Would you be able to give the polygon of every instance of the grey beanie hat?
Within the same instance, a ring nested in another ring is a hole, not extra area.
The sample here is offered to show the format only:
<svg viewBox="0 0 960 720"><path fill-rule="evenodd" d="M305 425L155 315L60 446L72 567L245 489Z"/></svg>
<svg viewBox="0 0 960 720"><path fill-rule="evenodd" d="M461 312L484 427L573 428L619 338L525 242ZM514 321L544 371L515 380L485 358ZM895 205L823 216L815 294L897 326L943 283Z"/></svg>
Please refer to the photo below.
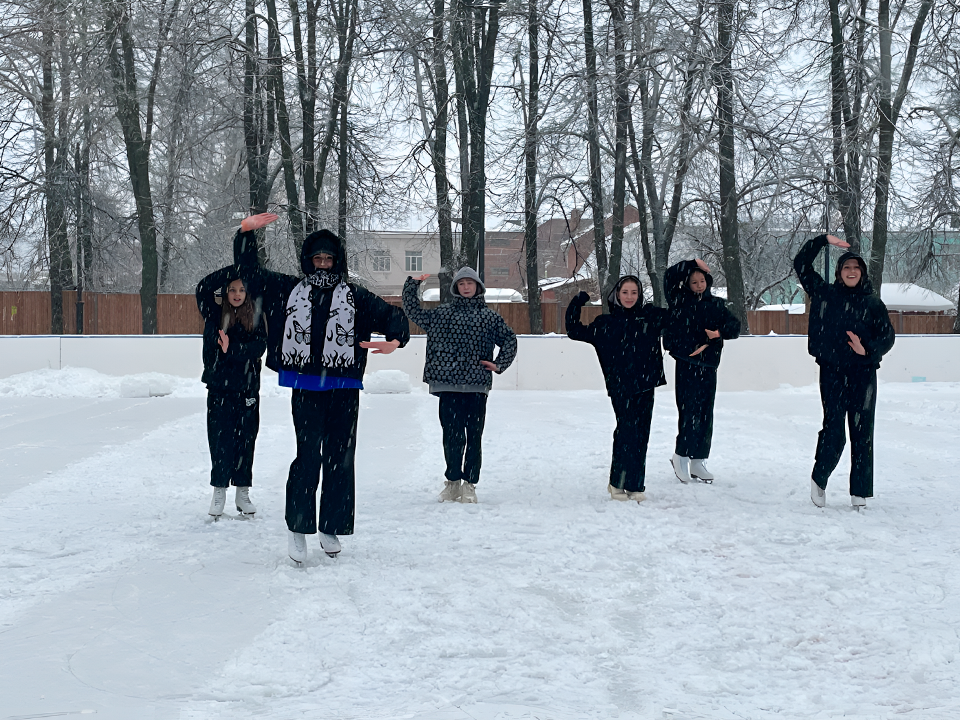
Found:
<svg viewBox="0 0 960 720"><path fill-rule="evenodd" d="M475 296L483 295L486 289L478 274L473 268L466 266L457 271L453 278L451 286L451 293L455 296L460 297L457 287L458 281L462 279L470 279L477 283L478 290Z"/></svg>

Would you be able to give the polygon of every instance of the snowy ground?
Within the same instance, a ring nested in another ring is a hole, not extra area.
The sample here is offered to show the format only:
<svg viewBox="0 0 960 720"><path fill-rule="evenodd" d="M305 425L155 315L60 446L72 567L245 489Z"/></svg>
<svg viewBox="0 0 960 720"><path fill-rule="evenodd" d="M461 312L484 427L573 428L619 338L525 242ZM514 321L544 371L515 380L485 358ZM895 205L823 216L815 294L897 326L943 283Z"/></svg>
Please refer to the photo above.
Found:
<svg viewBox="0 0 960 720"><path fill-rule="evenodd" d="M288 562L282 514L284 477L294 449L288 399L276 388L265 394L255 470L256 519L208 522L209 490L202 387L181 381L170 398L121 399L116 380L67 369L0 380L0 720L81 714L120 719L297 718L463 720L610 718L954 718L960 716L960 487L955 476L960 460L960 384L881 385L878 416L876 497L862 516L850 510L843 463L830 483L825 511L810 504L808 476L820 418L816 388L719 394L713 460L717 484L681 486L668 467L676 416L670 394L658 394L645 504L611 502L604 493L614 415L604 394L592 392L495 392L490 399L478 506L438 505L442 457L435 399L425 394L363 395L359 434L357 530L337 560L327 559L314 543L305 570Z"/></svg>

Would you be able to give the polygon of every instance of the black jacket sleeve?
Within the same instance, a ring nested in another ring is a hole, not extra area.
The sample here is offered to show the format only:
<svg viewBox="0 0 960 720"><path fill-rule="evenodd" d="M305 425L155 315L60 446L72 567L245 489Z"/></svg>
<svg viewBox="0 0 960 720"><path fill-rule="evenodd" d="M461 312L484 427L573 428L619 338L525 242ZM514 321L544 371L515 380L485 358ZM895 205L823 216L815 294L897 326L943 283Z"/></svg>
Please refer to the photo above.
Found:
<svg viewBox="0 0 960 720"><path fill-rule="evenodd" d="M284 303L295 285L301 280L296 277L271 271L260 265L257 252L256 235L254 231L246 231L238 230L234 239L234 260L236 271L245 282L252 282L256 293L263 296L266 303L280 302Z"/></svg>
<svg viewBox="0 0 960 720"><path fill-rule="evenodd" d="M665 297L670 308L676 307L682 298L684 286L691 272L695 269L700 269L695 260L690 260L686 261L682 261L672 266L665 271L663 284Z"/></svg>
<svg viewBox="0 0 960 720"><path fill-rule="evenodd" d="M500 349L496 357L493 361L497 366L497 373L502 374L512 363L516 357L518 346L516 336L501 316L496 315L495 321L494 342Z"/></svg>
<svg viewBox="0 0 960 720"><path fill-rule="evenodd" d="M215 292L239 277L239 275L234 267L228 266L207 275L198 283L196 290L196 298L199 311L205 322L218 323L221 315L220 307L215 300Z"/></svg>
<svg viewBox="0 0 960 720"><path fill-rule="evenodd" d="M584 292L580 292L577 296L572 299L566 311L565 320L566 334L573 340L592 343L594 339L595 332L592 325L590 326L583 325L580 320L581 312L583 307L589 299L589 295Z"/></svg>
<svg viewBox="0 0 960 720"><path fill-rule="evenodd" d="M383 334L387 341L399 340L399 347L404 347L409 340L410 335L408 319L402 309L391 305L375 294L361 287L355 287L355 300L358 313L364 313L366 324L375 332Z"/></svg>
<svg viewBox="0 0 960 720"><path fill-rule="evenodd" d="M719 304L722 321L718 329L721 338L725 340L738 339L741 329L741 322L729 309L724 301L720 298Z"/></svg>
<svg viewBox="0 0 960 720"><path fill-rule="evenodd" d="M425 310L421 307L418 295L419 289L421 283L413 278L408 276L402 290L402 296L403 308L408 318L425 331L429 332L434 311L429 310Z"/></svg>
<svg viewBox="0 0 960 720"><path fill-rule="evenodd" d="M869 317L871 336L870 340L860 340L866 352L866 357L873 365L878 366L884 355L892 349L895 341L895 331L890 321L886 305L878 298L872 298Z"/></svg>
<svg viewBox="0 0 960 720"><path fill-rule="evenodd" d="M794 259L794 269L798 276L801 285L808 296L812 296L822 288L826 283L822 276L814 269L814 261L822 249L828 244L826 235L820 235L806 242Z"/></svg>

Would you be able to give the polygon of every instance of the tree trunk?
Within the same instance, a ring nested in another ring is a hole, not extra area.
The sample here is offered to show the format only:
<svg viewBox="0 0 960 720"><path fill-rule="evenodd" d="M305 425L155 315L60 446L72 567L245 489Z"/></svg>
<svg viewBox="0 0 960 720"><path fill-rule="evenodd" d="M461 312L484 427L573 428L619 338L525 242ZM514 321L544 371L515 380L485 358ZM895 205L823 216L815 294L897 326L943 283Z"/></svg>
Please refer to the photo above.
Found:
<svg viewBox="0 0 960 720"><path fill-rule="evenodd" d="M606 275L611 289L620 275L623 245L627 162L626 156L627 138L627 128L630 109L629 103L628 74L626 63L626 23L625 0L612 0L610 5L614 36L615 76L615 136L614 159L614 183L612 203L612 219L610 251Z"/></svg>
<svg viewBox="0 0 960 720"><path fill-rule="evenodd" d="M141 130L133 41L129 26L129 16L124 6L114 0L107 3L107 36L108 62L113 79L116 98L116 114L123 132L129 171L136 206L141 249L141 287L140 291L142 327L143 334L157 334L157 322L158 262L154 210L150 183L149 152Z"/></svg>
<svg viewBox="0 0 960 720"><path fill-rule="evenodd" d="M462 194L462 227L460 253L461 264L475 267L483 280L484 271L485 194L486 184L485 163L486 127L497 38L499 33L499 4L468 6L461 0L456 1L451 36L458 91L462 89L469 140L469 171L466 179L467 189Z"/></svg>
<svg viewBox="0 0 960 720"><path fill-rule="evenodd" d="M537 0L528 0L529 84L527 102L524 153L525 172L524 195L524 233L528 313L531 334L543 335L543 321L540 295L537 239L538 215L537 180L539 101L539 47L538 42L539 20Z"/></svg>
<svg viewBox="0 0 960 720"><path fill-rule="evenodd" d="M348 107L346 100L340 104L340 117L338 141L339 155L338 200L338 234L345 244L347 235L348 201L348 167L349 149L348 126Z"/></svg>
<svg viewBox="0 0 960 720"><path fill-rule="evenodd" d="M721 0L718 4L718 43L721 54L718 72L719 175L720 217L720 231L723 254L723 267L727 282L728 300L732 312L740 321L744 335L749 333L740 253L737 211L738 198L736 188L733 103L732 56L734 46L733 25L737 0Z"/></svg>
<svg viewBox="0 0 960 720"><path fill-rule="evenodd" d="M63 144L64 127L57 128L58 115L54 95L54 71L53 64L55 32L52 26L54 12L45 19L42 33L41 64L42 79L40 116L44 130L44 187L45 217L49 264L49 278L51 298L51 334L62 334L64 330L63 290L72 283L72 267L67 229L67 217L65 199L67 177L65 172L64 157L67 150ZM61 68L61 73L68 72L68 68Z"/></svg>
<svg viewBox="0 0 960 720"><path fill-rule="evenodd" d="M450 198L450 183L447 173L447 157L449 110L449 85L446 61L446 42L444 36L445 21L444 16L445 0L434 0L432 28L432 60L434 96L436 110L431 147L431 156L435 185L441 266L438 276L441 300L445 302L450 299L450 287L454 274L455 252L452 227L452 206Z"/></svg>
<svg viewBox="0 0 960 720"><path fill-rule="evenodd" d="M299 188L296 180L289 117L286 101L276 4L276 0L266 0L268 19L268 59L270 82L277 114L277 127L279 135L284 185L287 201L287 213L290 226L290 233L298 250L304 239L302 216L299 201Z"/></svg>
<svg viewBox="0 0 960 720"><path fill-rule="evenodd" d="M912 30L909 47L902 71L895 101L892 96L892 39L889 0L880 0L878 17L880 32L880 95L878 105L879 126L878 139L877 170L875 185L875 204L873 220L873 234L868 272L876 294L880 295L883 278L887 240L889 195L896 124L909 85L924 24L932 6L932 0L924 0L921 5Z"/></svg>
<svg viewBox="0 0 960 720"><path fill-rule="evenodd" d="M837 199L843 222L845 239L854 251L859 252L862 234L861 221L861 204L859 138L860 118L851 109L844 59L845 43L839 8L839 0L829 0L832 39L831 52L831 119L833 142L834 175L837 185Z"/></svg>
<svg viewBox="0 0 960 720"><path fill-rule="evenodd" d="M584 20L584 38L587 90L587 140L589 159L589 173L590 201L593 217L593 231L599 291L604 312L609 312L607 297L609 282L607 276L607 259L604 222L602 176L599 135L598 88L596 49L594 43L592 0L582 0Z"/></svg>
<svg viewBox="0 0 960 720"><path fill-rule="evenodd" d="M259 71L259 63L256 0L246 0L245 9L246 14L244 64L243 124L248 176L249 211L254 214L266 212L271 188L268 173L269 156L273 140L274 125L272 100L269 93L264 93L265 82ZM265 264L267 259L263 242L264 230L256 232L258 245L258 255L260 262Z"/></svg>

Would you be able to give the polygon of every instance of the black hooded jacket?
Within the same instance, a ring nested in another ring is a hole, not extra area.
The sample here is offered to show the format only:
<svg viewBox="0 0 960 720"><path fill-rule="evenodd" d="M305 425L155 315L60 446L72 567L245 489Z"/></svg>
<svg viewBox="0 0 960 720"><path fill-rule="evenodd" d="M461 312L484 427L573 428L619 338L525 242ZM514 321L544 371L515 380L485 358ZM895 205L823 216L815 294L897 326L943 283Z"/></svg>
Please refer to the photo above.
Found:
<svg viewBox="0 0 960 720"><path fill-rule="evenodd" d="M664 347L675 359L693 364L715 368L719 366L724 341L739 338L741 323L729 310L724 300L711 294L713 279L711 274L703 271L693 260L676 263L666 271L664 278L664 292L669 306L670 318L664 334ZM706 290L702 293L695 293L688 286L689 279L694 270L703 273L706 280ZM719 331L720 337L711 340L706 333L707 329ZM691 358L691 354L705 343L707 348Z"/></svg>
<svg viewBox="0 0 960 720"><path fill-rule="evenodd" d="M262 320L261 299L247 292L254 306L254 319L252 331L248 331L241 323L235 322L226 332L229 340L227 353L223 352L218 344L220 331L222 327L222 307L216 303L215 296L217 290L221 291L222 302L227 303L226 287L240 276L233 266L215 271L202 279L196 289L196 297L199 311L204 320L203 345L202 354L204 369L201 379L210 391L216 393L236 393L252 396L259 392L260 384L261 358L266 348L266 329Z"/></svg>
<svg viewBox="0 0 960 720"><path fill-rule="evenodd" d="M281 354L288 297L303 278L270 271L258 264L255 233L238 231L234 240L234 261L241 276L263 299L263 312L267 320L267 366L278 372L282 369ZM383 299L359 285L347 283L353 293L356 310L355 323L355 359L352 365L342 368L328 368L322 365L322 348L312 348L311 360L296 372L303 374L338 376L362 381L367 359L367 350L358 344L369 340L374 332L383 334L387 341L398 340L401 348L409 341L409 324L403 311L386 303ZM346 251L339 237L327 229L309 234L301 250L301 268L305 276L316 271L311 258L317 250L332 249L336 255L331 272L344 274L347 268ZM313 288L310 295L313 308L311 338L324 338L334 290Z"/></svg>
<svg viewBox="0 0 960 720"><path fill-rule="evenodd" d="M895 336L886 307L879 297L874 294L865 263L859 255L849 252L843 253L837 262L834 283L828 284L814 268L814 261L821 250L828 244L826 235L821 235L805 243L795 258L794 267L801 285L810 298L810 311L808 337L808 351L820 365L842 369L852 367L878 368L882 357L893 347ZM839 272L845 262L852 258L859 262L862 274L860 283L849 289L840 278ZM867 355L861 356L850 347L847 331L851 331L859 337Z"/></svg>
<svg viewBox="0 0 960 720"><path fill-rule="evenodd" d="M588 326L580 322L581 309L589 299L588 293L582 292L570 302L566 312L566 332L571 339L588 343L594 346L603 372L608 396L631 396L666 384L660 340L667 321L667 311L650 304L643 304L642 284L634 275L621 278L608 296L609 314L599 316ZM626 281L635 282L640 290L640 297L635 305L628 309L621 306L617 298L620 287Z"/></svg>

